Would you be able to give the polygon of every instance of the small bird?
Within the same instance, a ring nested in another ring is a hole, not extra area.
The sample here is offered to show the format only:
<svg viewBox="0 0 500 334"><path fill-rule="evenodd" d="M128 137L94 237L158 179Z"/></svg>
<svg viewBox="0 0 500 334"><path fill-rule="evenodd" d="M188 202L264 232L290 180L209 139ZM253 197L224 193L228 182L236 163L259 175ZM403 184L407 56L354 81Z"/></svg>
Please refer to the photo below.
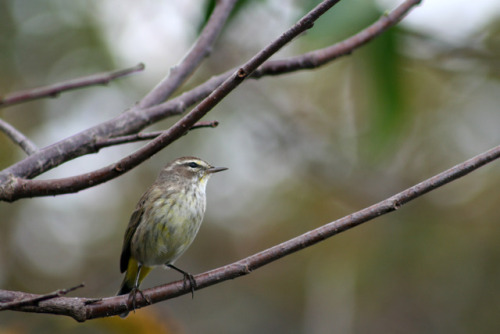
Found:
<svg viewBox="0 0 500 334"><path fill-rule="evenodd" d="M181 256L194 240L202 222L206 207L206 184L212 174L228 169L224 167L214 167L199 158L191 157L181 157L171 162L165 166L151 187L143 194L131 216L124 238L120 262L120 269L122 273L126 271L121 287L117 295L130 294L134 310L137 291L144 297L138 286L154 267L164 265L177 271L184 275L184 285L189 279L192 294L194 293L195 283L193 276L172 264ZM124 312L120 317L126 317L129 312Z"/></svg>

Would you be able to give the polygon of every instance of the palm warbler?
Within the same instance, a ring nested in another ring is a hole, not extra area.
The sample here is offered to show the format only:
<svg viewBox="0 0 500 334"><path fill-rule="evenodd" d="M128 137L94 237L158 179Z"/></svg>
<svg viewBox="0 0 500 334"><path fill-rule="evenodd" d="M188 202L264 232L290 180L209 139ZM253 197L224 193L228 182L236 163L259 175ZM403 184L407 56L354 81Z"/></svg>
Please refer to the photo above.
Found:
<svg viewBox="0 0 500 334"><path fill-rule="evenodd" d="M202 160L194 157L181 157L166 165L150 188L143 194L132 215L125 233L120 262L120 271L126 273L120 289L118 295L130 293L134 310L136 292L142 293L139 289L139 285L155 266L164 265L178 271L184 275L184 284L189 279L192 294L195 287L193 276L174 266L174 261L181 256L193 241L200 227L206 207L206 184L211 174L226 170L226 167L214 167ZM125 317L128 311L120 316Z"/></svg>

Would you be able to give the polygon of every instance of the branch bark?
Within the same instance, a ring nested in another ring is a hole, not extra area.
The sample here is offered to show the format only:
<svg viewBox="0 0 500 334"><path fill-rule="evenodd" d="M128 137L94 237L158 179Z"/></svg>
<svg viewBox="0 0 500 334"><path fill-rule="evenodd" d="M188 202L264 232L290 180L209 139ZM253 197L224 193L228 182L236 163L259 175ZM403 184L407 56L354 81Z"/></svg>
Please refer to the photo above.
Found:
<svg viewBox="0 0 500 334"><path fill-rule="evenodd" d="M409 188L378 203L351 214L265 250L228 265L199 274L194 276L197 290L248 274L259 268L300 250L313 245L340 233L381 216L397 210L407 203L429 192L468 174L473 171L495 160L500 158L500 146L497 146ZM86 298L75 298L61 297L43 301L35 305L19 305L13 309L25 312L47 313L70 316L79 321L116 315L131 309L128 296L124 295L94 300ZM169 299L191 292L190 287L185 287L182 280L149 289L143 291L145 297L154 304ZM21 292L0 290L0 302L5 303L13 300L37 296ZM149 305L147 300L138 293L136 301L136 309Z"/></svg>

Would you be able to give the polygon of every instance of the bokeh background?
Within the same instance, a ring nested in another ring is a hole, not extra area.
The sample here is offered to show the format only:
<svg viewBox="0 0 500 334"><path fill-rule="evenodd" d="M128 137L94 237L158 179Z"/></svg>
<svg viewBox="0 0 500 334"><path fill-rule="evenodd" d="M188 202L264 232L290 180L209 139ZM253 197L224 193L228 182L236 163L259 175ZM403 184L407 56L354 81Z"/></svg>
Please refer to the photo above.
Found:
<svg viewBox="0 0 500 334"><path fill-rule="evenodd" d="M213 177L208 186L208 211L198 238L176 265L195 274L235 261L374 203L500 143L500 3L494 0L468 1L425 0L404 22L359 50L320 69L247 81L204 118L221 122L219 128L195 130L121 178L76 194L0 203L0 289L44 293L85 282L86 286L73 296L100 297L115 295L121 280L118 264L123 234L134 205L165 163L181 155L196 155L230 170ZM194 301L189 295L141 309L124 320L117 317L89 321L81 325L70 318L14 312L0 312L0 333L374 333L497 333L500 327L500 221L499 200L500 172L498 161L382 217L257 270L250 275L195 292ZM93 87L0 110L0 116L27 134L40 148L117 115L143 97L189 49L204 22L209 7L206 1L121 1L4 0L0 2L0 94L57 82L83 75L146 63L146 71L102 87ZM248 59L313 7L318 1L261 1L244 1L223 32L212 53L187 84L185 90ZM343 0L308 32L279 53L276 58L307 52L340 41L370 24L399 1ZM99 154L77 159L41 176L46 179L72 175L102 167L132 152L143 142L102 150ZM2 169L23 158L21 150L0 133L0 165ZM181 278L176 272L157 269L142 284L147 288ZM176 119L167 119L149 129L166 129Z"/></svg>

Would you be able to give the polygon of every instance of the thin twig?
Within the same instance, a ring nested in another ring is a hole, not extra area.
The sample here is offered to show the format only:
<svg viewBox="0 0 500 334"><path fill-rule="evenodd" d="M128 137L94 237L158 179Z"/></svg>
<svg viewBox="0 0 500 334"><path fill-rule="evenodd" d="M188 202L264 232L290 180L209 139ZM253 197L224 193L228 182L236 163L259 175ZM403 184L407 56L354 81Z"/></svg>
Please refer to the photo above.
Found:
<svg viewBox="0 0 500 334"><path fill-rule="evenodd" d="M63 296L77 289L84 287L83 283L78 285L70 288L64 289L60 289L50 293L42 295L33 295L25 298L4 303L0 303L0 311L12 309L23 306L30 305L34 305L42 301L43 301Z"/></svg>
<svg viewBox="0 0 500 334"><path fill-rule="evenodd" d="M203 59L209 55L215 42L226 22L237 0L221 0L218 1L210 17L196 42L184 58L179 65L172 67L168 76L138 103L138 108L145 108L153 106L169 98L173 92L181 86L189 77L200 64Z"/></svg>
<svg viewBox="0 0 500 334"><path fill-rule="evenodd" d="M163 131L156 131L154 132L140 133L131 135L123 136L112 138L105 138L96 140L95 145L97 150L106 147L135 142L153 139L159 136L165 132ZM190 131L195 129L204 128L214 128L219 125L219 121L206 121L202 122L198 122L190 128Z"/></svg>
<svg viewBox="0 0 500 334"><path fill-rule="evenodd" d="M111 81L116 79L136 72L141 71L146 67L142 63L133 67L125 69L108 72L104 72L70 80L52 85L43 87L11 93L0 100L0 108L33 100L46 97L57 97L60 93L71 90L96 85L106 85Z"/></svg>
<svg viewBox="0 0 500 334"><path fill-rule="evenodd" d="M386 214L395 211L405 204L431 191L460 178L495 160L500 158L500 145L499 145L403 191L371 206L334 221L277 245L238 261L194 276L197 290L248 274L261 267L352 228ZM15 309L19 311L56 314L70 316L76 320L80 321L120 314L131 309L130 301L127 295L105 298L89 303L89 298L67 298L63 297L48 301L44 305L32 306L20 306ZM137 296L135 308L142 307L179 296L192 292L181 280L142 291L145 297ZM4 300L16 295L0 289L0 297Z"/></svg>
<svg viewBox="0 0 500 334"><path fill-rule="evenodd" d="M24 152L28 155L35 153L38 149L35 144L22 133L4 120L0 119L0 131L4 132L12 141L21 147Z"/></svg>

